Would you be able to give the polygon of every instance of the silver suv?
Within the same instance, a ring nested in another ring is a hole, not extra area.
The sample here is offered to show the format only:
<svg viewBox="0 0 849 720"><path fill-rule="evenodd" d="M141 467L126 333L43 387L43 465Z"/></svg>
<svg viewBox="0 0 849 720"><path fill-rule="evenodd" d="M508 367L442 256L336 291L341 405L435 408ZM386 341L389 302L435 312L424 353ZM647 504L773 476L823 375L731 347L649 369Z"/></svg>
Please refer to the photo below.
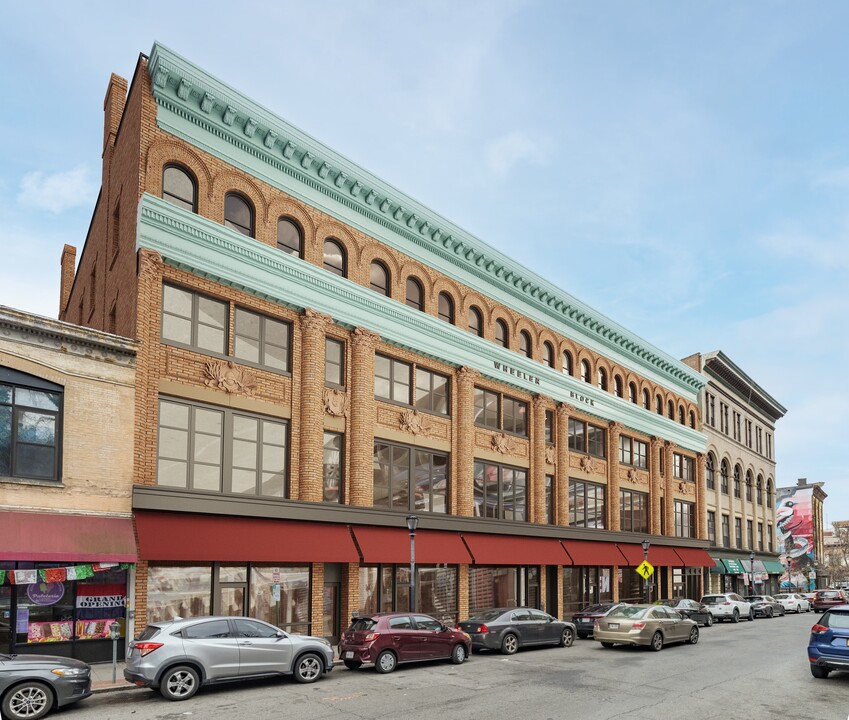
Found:
<svg viewBox="0 0 849 720"><path fill-rule="evenodd" d="M729 620L736 623L744 617L750 621L754 620L754 612L751 604L738 594L734 593L726 593L722 594L705 595L700 602L706 605L715 620Z"/></svg>
<svg viewBox="0 0 849 720"><path fill-rule="evenodd" d="M297 682L311 683L333 669L333 651L329 641L322 638L287 633L272 625L256 619L241 617L196 617L196 618L151 624L136 638L129 643L124 678L135 685L157 689L169 700L185 700L193 696L201 685L269 675L293 675Z"/></svg>

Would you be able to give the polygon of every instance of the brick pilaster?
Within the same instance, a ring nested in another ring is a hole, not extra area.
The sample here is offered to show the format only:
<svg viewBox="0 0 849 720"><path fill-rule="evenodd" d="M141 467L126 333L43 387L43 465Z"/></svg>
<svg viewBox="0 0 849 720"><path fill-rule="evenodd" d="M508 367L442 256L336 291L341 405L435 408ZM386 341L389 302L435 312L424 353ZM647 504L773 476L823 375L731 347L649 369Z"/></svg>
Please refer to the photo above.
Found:
<svg viewBox="0 0 849 720"><path fill-rule="evenodd" d="M330 316L307 308L300 318L301 339L300 425L298 434L299 450L299 470L297 477L293 477L290 484L290 497L306 501L318 502L322 501L323 442L325 367L325 333L332 320Z"/></svg>
<svg viewBox="0 0 849 720"><path fill-rule="evenodd" d="M620 531L620 505L619 490L620 486L619 475L619 438L623 427L621 423L613 422L608 425L608 456L607 499L608 519L607 528L612 531Z"/></svg>
<svg viewBox="0 0 849 720"><path fill-rule="evenodd" d="M673 443L665 440L663 449L664 457L664 515L665 535L671 537L675 536L674 519L674 499L673 458Z"/></svg>
<svg viewBox="0 0 849 720"><path fill-rule="evenodd" d="M471 516L473 512L474 456L474 384L480 376L479 372L471 368L462 367L456 372L457 400L456 404L457 412L457 439L456 450L457 458L456 499L456 514L460 516Z"/></svg>
<svg viewBox="0 0 849 720"><path fill-rule="evenodd" d="M374 352L380 337L375 333L360 327L355 329L351 335L351 350L350 429L350 505L369 507L373 506L373 481L374 429L376 410L374 394Z"/></svg>
<svg viewBox="0 0 849 720"><path fill-rule="evenodd" d="M311 628L309 634L320 637L325 634L324 623L324 563L313 563L311 577Z"/></svg>
<svg viewBox="0 0 849 720"><path fill-rule="evenodd" d="M696 537L699 539L707 539L707 521L706 498L705 472L706 462L706 456L699 452L696 456ZM756 526L755 528L755 537L756 535Z"/></svg>
<svg viewBox="0 0 849 720"><path fill-rule="evenodd" d="M653 436L650 440L650 512L649 531L651 535L661 535L661 506L662 484L660 469L660 461L663 443L661 439Z"/></svg>
<svg viewBox="0 0 849 720"><path fill-rule="evenodd" d="M557 405L556 440L556 478L555 523L561 526L569 526L569 469L570 465L569 440L569 417L575 410L574 406L567 403L561 403ZM562 596L562 581L560 591Z"/></svg>
<svg viewBox="0 0 849 720"><path fill-rule="evenodd" d="M545 523L545 476L546 472L545 453L546 447L544 427L546 411L553 409L553 402L549 397L538 395L533 398L531 405L531 459L529 497L529 521L535 523Z"/></svg>

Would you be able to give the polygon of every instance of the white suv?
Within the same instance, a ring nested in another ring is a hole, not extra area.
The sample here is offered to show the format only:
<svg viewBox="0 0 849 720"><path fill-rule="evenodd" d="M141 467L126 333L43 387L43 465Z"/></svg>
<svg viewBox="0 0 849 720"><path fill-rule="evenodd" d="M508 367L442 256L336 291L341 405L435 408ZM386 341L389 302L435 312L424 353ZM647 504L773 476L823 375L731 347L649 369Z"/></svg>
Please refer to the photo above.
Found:
<svg viewBox="0 0 849 720"><path fill-rule="evenodd" d="M734 593L725 593L702 596L701 603L705 604L715 620L730 620L735 623L744 617L750 621L754 620L754 613L751 604L738 594Z"/></svg>

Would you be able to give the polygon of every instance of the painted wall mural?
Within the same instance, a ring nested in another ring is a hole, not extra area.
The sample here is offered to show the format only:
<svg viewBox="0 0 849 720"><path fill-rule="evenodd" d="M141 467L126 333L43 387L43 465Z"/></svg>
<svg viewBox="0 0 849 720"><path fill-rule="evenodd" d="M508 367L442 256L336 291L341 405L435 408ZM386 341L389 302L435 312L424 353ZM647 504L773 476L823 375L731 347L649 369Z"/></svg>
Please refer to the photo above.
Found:
<svg viewBox="0 0 849 720"><path fill-rule="evenodd" d="M781 588L807 588L809 584L809 575L814 569L813 488L778 488L776 499L776 516L779 559L786 569L781 579Z"/></svg>

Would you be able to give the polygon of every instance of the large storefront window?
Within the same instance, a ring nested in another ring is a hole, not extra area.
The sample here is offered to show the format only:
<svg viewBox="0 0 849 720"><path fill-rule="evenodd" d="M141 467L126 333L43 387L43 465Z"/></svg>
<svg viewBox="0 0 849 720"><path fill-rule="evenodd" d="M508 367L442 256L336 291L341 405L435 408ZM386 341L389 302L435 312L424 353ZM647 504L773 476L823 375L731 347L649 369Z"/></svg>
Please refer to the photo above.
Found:
<svg viewBox="0 0 849 720"><path fill-rule="evenodd" d="M290 632L310 633L310 570L308 566L260 565L222 565L214 564L186 564L150 565L148 573L148 622L168 621L178 617L188 618L214 614L247 616L264 620ZM275 599L274 585L279 585L279 601Z"/></svg>
<svg viewBox="0 0 849 720"><path fill-rule="evenodd" d="M436 453L407 446L375 442L374 447L373 473L374 505L404 512L428 512L447 513L449 456L445 454Z"/></svg>
<svg viewBox="0 0 849 720"><path fill-rule="evenodd" d="M523 606L540 608L540 590L539 569L536 565L529 567L472 567L469 571L469 611L471 616L484 609L498 607L514 607Z"/></svg>
<svg viewBox="0 0 849 720"><path fill-rule="evenodd" d="M527 520L526 503L527 470L481 462L474 462L474 514L478 516L508 520L523 521Z"/></svg>
<svg viewBox="0 0 849 720"><path fill-rule="evenodd" d="M574 613L591 604L607 602L612 601L611 572L611 567L563 567L564 614Z"/></svg>
<svg viewBox="0 0 849 720"><path fill-rule="evenodd" d="M409 567L405 566L382 565L380 566L361 566L359 570L360 596L360 613L403 611L410 609L410 576ZM440 567L416 566L416 610L430 615L447 624L455 623L458 619L457 610L457 567Z"/></svg>
<svg viewBox="0 0 849 720"><path fill-rule="evenodd" d="M569 483L569 525L575 527L596 528L603 529L606 523L605 502L605 486L570 478Z"/></svg>
<svg viewBox="0 0 849 720"><path fill-rule="evenodd" d="M644 583L641 577L637 573L635 568L628 567L618 568L617 574L618 576L618 597L621 602L626 602L639 603L645 601Z"/></svg>

